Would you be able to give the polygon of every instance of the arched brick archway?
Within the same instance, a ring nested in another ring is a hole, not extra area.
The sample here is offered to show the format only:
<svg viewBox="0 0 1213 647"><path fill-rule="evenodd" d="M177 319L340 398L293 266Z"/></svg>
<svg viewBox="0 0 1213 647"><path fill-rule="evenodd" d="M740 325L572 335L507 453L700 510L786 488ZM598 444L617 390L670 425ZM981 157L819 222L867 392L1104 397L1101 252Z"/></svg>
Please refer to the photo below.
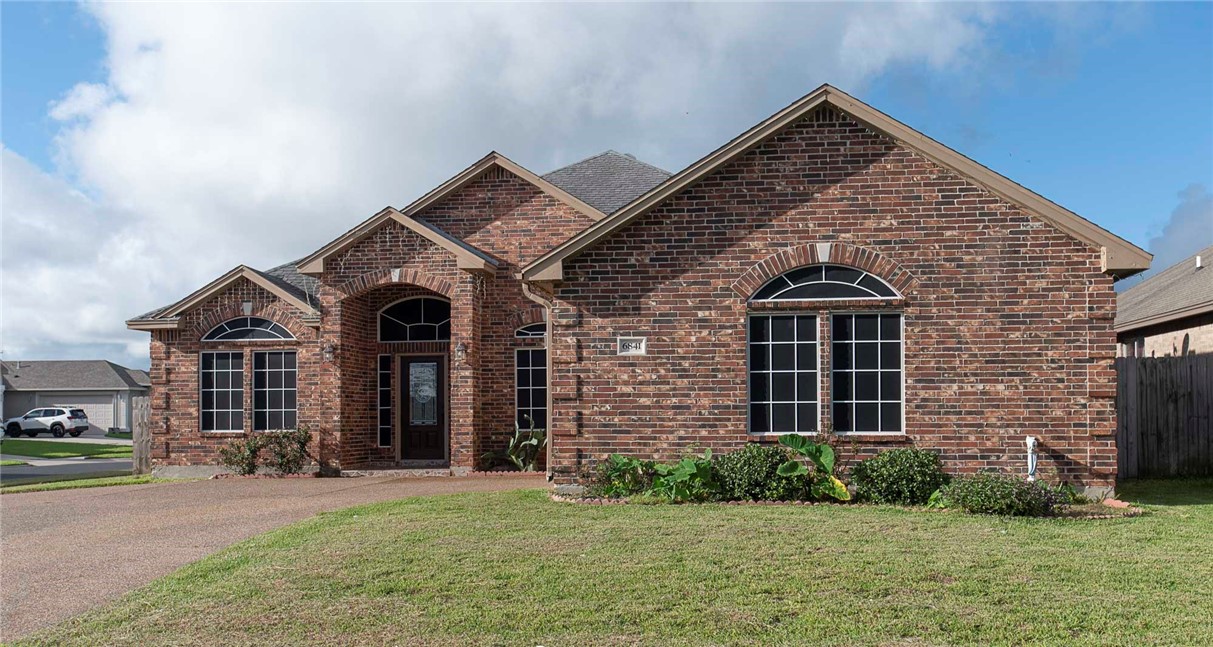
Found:
<svg viewBox="0 0 1213 647"><path fill-rule="evenodd" d="M781 250L753 266L732 284L731 288L742 298L749 299L756 291L773 278L798 267L820 263L832 263L849 266L866 271L885 281L904 297L910 296L917 284L915 277L893 260L871 249L840 242L815 242Z"/></svg>
<svg viewBox="0 0 1213 647"><path fill-rule="evenodd" d="M347 281L336 287L336 291L340 294L343 299L358 296L381 286L397 284L405 284L418 286L439 294L449 299L453 297L455 289L454 283L449 279L432 275L415 269L403 268L396 268L369 272Z"/></svg>

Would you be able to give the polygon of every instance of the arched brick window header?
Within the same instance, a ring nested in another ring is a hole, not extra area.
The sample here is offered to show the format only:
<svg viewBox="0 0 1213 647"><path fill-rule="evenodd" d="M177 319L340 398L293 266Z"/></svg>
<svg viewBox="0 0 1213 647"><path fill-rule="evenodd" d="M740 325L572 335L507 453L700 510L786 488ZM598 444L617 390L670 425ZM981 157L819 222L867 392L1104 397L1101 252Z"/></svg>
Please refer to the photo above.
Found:
<svg viewBox="0 0 1213 647"><path fill-rule="evenodd" d="M518 310L511 314L508 320L508 326L512 329L516 329L533 324L544 323L547 321L547 310L541 306L536 305Z"/></svg>
<svg viewBox="0 0 1213 647"><path fill-rule="evenodd" d="M292 338L279 341L300 341L314 338L314 330L304 325L296 316L293 308L286 308L278 303L264 304L255 304L247 312L243 304L237 303L218 309L201 318L189 333L184 335L184 338L202 339L205 335L221 325L231 320L250 317L269 320L289 332Z"/></svg>
<svg viewBox="0 0 1213 647"><path fill-rule="evenodd" d="M402 284L414 285L431 291L450 299L454 292L454 285L450 280L412 269L404 268L397 268L369 272L347 281L336 288L345 298L356 296L385 285Z"/></svg>
<svg viewBox="0 0 1213 647"><path fill-rule="evenodd" d="M902 297L909 296L918 282L911 274L895 262L870 249L839 242L821 242L807 244L783 250L768 257L745 272L731 287L739 296L748 299L773 279L792 270L810 265L833 264L847 266L862 270L873 275L893 288Z"/></svg>

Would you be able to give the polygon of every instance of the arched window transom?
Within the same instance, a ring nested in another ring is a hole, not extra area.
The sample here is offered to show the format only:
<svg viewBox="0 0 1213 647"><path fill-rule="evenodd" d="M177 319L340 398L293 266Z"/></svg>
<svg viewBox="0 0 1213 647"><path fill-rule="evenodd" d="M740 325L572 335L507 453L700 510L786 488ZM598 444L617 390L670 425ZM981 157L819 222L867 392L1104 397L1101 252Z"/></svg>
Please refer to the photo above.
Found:
<svg viewBox="0 0 1213 647"><path fill-rule="evenodd" d="M894 299L899 297L896 291L882 280L867 272L855 268L830 264L817 264L791 270L770 280L755 293L750 301L821 300L854 299Z"/></svg>
<svg viewBox="0 0 1213 647"><path fill-rule="evenodd" d="M450 302L441 299L426 297L415 297L394 303L383 309L379 314L379 342L446 341L450 339Z"/></svg>
<svg viewBox="0 0 1213 647"><path fill-rule="evenodd" d="M259 340L291 340L296 339L286 328L270 320L259 317L238 317L220 324L208 332L202 337L202 341Z"/></svg>
<svg viewBox="0 0 1213 647"><path fill-rule="evenodd" d="M540 322L518 328L515 332L515 337L520 338L543 338L546 334L546 323Z"/></svg>

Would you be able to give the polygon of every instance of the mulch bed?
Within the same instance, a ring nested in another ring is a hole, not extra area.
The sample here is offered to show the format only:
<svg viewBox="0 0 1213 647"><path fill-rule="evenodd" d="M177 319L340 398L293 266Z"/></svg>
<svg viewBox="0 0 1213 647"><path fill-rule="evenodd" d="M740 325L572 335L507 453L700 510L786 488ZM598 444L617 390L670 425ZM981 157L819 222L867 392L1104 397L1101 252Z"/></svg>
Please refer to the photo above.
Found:
<svg viewBox="0 0 1213 647"><path fill-rule="evenodd" d="M209 479L283 479L306 478L317 478L321 475L317 472L307 472L309 473L289 474L263 474L241 475L230 473L220 473L212 475Z"/></svg>

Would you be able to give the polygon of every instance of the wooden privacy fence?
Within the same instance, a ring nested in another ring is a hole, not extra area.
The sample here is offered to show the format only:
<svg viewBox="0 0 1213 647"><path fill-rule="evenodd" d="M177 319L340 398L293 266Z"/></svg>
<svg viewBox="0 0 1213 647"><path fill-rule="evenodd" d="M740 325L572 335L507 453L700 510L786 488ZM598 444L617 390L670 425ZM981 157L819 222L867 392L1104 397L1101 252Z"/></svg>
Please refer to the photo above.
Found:
<svg viewBox="0 0 1213 647"><path fill-rule="evenodd" d="M150 396L137 396L132 398L132 417L131 426L132 434L133 474L147 474L151 472L150 454L151 450L151 436L149 423L150 419Z"/></svg>
<svg viewBox="0 0 1213 647"><path fill-rule="evenodd" d="M1149 358L1122 357L1115 360L1117 375L1117 417L1118 473L1120 478L1203 475L1213 474L1213 353L1175 357Z"/></svg>

